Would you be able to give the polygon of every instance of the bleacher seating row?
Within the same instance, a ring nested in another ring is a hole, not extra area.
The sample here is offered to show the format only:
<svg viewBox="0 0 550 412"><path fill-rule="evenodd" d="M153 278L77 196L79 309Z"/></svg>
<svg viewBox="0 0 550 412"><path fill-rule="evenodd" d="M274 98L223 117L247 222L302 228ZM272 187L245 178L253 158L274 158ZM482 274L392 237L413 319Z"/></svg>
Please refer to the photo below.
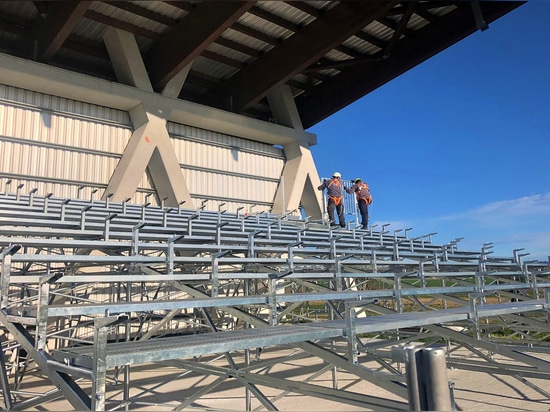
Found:
<svg viewBox="0 0 550 412"><path fill-rule="evenodd" d="M215 211L134 204L59 198L19 192L0 194L0 247L2 251L1 310L4 373L0 376L7 408L47 402L48 395L29 396L17 391L24 380L20 374L9 375L21 367L14 359L28 353L27 363L35 365L75 408L103 410L108 402L105 384L109 370L136 364L288 344L299 345L338 339L349 343L342 356L348 359L350 371L359 363L358 353L366 348L359 334L383 334L391 346L398 339L417 337L434 324L462 328L477 339L493 340L479 320L526 314L538 323L528 326L516 319L506 323L507 335L529 335L531 349L549 310L550 270L549 262L526 261L520 248L509 257L493 257L490 244L483 245L480 251L460 251L458 238L442 246L433 242L433 233L409 238L409 229L393 231L351 228L334 230L328 225L295 216L260 213L253 215ZM401 377L388 372L395 380L387 379L386 389L402 394ZM92 382L91 393L81 389L76 381L84 377Z"/></svg>

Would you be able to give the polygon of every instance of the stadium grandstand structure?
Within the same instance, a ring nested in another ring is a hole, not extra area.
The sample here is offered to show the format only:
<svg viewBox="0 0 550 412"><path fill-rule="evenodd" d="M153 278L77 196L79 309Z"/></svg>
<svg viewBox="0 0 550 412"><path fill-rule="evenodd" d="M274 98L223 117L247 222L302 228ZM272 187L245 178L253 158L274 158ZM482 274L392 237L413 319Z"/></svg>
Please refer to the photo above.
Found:
<svg viewBox="0 0 550 412"><path fill-rule="evenodd" d="M391 354L392 350L414 342L424 347L445 346L448 366L514 376L547 398L549 393L533 381L550 378L550 365L542 356L549 349L550 262L524 260L527 254L518 249L509 257L493 257L490 244L483 245L480 251L461 251L458 239L440 245L433 243L432 234L412 237L408 230L385 230L331 229L328 225L291 215L227 213L220 202L218 211L63 198L18 191L0 193L0 245L2 252L1 291L2 372L0 376L4 407L8 410L43 408L55 400L77 410L137 409L168 401L137 391L130 370L154 370L159 364L177 364L178 376L166 375L165 383L189 373L204 375L206 383L189 391L182 387L177 398L169 400L177 411L186 408L224 383L237 380L247 390L240 410L264 409L276 411L280 395L268 395L265 388L328 399L369 409L407 409L406 375ZM309 357L322 359L322 365L301 382L268 373L272 364ZM338 371L344 371L394 394L401 402L354 391L352 387L338 388ZM314 377L333 370L333 388L318 385ZM455 348L464 348L476 355L476 361L454 358ZM268 359L262 359L262 350L294 348ZM490 354L501 353L509 362L496 362ZM225 366L212 366L212 359L223 359ZM374 358L378 368L368 366Z"/></svg>

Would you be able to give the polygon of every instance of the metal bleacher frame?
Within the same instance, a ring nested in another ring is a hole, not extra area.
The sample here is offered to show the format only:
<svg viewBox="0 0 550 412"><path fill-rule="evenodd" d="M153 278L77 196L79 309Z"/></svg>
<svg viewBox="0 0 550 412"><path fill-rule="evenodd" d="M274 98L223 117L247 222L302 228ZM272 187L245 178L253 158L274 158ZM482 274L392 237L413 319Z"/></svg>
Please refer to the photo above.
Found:
<svg viewBox="0 0 550 412"><path fill-rule="evenodd" d="M519 248L509 257L494 257L489 243L477 251L460 251L458 238L442 245L433 244L432 233L409 238L410 229L388 232L384 224L380 230L338 229L290 215L228 213L220 202L218 210L192 209L64 198L22 192L21 184L14 193L0 192L0 247L2 252L0 313L2 346L0 380L5 410L27 409L63 398L76 410L132 409L141 405L139 396L130 396L132 366L178 361L179 366L198 373L220 375L220 371L201 361L204 356L223 354L228 366L216 383L181 400L177 408L181 410L225 380L238 378L247 391L245 410L251 410L251 396L266 410L277 410L276 401L259 389L261 385L374 409L406 409L405 376L390 355L392 348L415 341L426 345L443 344L503 354L514 361L514 367L492 361L488 354L473 365L447 355L452 366L513 375L524 380L550 377L550 363L543 356L549 345L550 262L527 261ZM262 349L296 347L302 356L320 357L333 370L333 389L318 387L313 380L299 383L260 373ZM402 397L403 403L338 388L336 371L343 370ZM123 391L116 396L109 394L107 382L117 379L121 372ZM49 389L40 393L25 390L27 382L47 382ZM382 370L370 368L365 361L376 359ZM542 395L550 398L549 392L529 382ZM255 366L250 363L250 351L258 353Z"/></svg>

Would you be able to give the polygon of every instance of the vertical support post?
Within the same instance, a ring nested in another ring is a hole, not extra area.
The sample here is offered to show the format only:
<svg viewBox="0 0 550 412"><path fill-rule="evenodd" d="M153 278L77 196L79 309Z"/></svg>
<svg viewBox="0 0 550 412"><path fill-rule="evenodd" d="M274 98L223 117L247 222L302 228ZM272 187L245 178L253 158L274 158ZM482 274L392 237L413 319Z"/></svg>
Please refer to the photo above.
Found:
<svg viewBox="0 0 550 412"><path fill-rule="evenodd" d="M424 268L424 264L427 262L424 260L420 260L418 261L419 267L418 274L421 280L421 285L422 287L426 287L425 275Z"/></svg>
<svg viewBox="0 0 550 412"><path fill-rule="evenodd" d="M389 232L385 230L386 227L390 225L391 224L383 224L382 227L381 231L379 233L380 239L379 237L380 242L380 246L383 246L383 241L384 243L383 237L384 239L384 234L388 233Z"/></svg>
<svg viewBox="0 0 550 412"><path fill-rule="evenodd" d="M277 291L277 284L278 276L275 274L268 274L268 293L270 297L269 300L269 322L270 326L277 326L278 321L277 320L277 297L276 299Z"/></svg>
<svg viewBox="0 0 550 412"><path fill-rule="evenodd" d="M377 250L376 248L372 248L371 251L371 261L373 268L373 273L377 273L377 258L376 254Z"/></svg>
<svg viewBox="0 0 550 412"><path fill-rule="evenodd" d="M271 239L271 231L272 226L276 224L277 222L277 220L275 220L267 224L267 239Z"/></svg>
<svg viewBox="0 0 550 412"><path fill-rule="evenodd" d="M86 205L81 211L80 228L81 230L85 230L85 224L86 214L92 207L92 205Z"/></svg>
<svg viewBox="0 0 550 412"><path fill-rule="evenodd" d="M537 273L536 271L530 272L528 268L528 263L524 263L524 272L527 278L530 279L530 283L532 290L533 288L535 298L538 299L539 297L539 292L537 280Z"/></svg>
<svg viewBox="0 0 550 412"><path fill-rule="evenodd" d="M47 324L48 314L49 292L49 284L48 282L49 276L42 276L39 281L38 301L37 318L37 322L35 342L35 346L37 350L45 350L47 337Z"/></svg>
<svg viewBox="0 0 550 412"><path fill-rule="evenodd" d="M255 218L256 216L256 224L259 224L260 222L260 216L265 212L263 211L256 213Z"/></svg>
<svg viewBox="0 0 550 412"><path fill-rule="evenodd" d="M0 383L2 392L4 396L5 408L7 410L11 410L12 404L11 392L9 387L9 383L6 371L6 367L3 350L2 351L0 347L0 369L1 367L0 376Z"/></svg>
<svg viewBox="0 0 550 412"><path fill-rule="evenodd" d="M139 253L139 230L146 225L146 222L142 221L132 228L132 245L131 243L132 251L132 255L138 255Z"/></svg>
<svg viewBox="0 0 550 412"><path fill-rule="evenodd" d="M20 191L24 186L24 184L22 183L18 185L16 189L16 201L20 201Z"/></svg>
<svg viewBox="0 0 550 412"><path fill-rule="evenodd" d="M105 319L95 320L94 339L95 344L94 346L93 369L92 396L92 411L105 411L105 396L106 374L107 369L106 364L106 349L108 333L107 325L104 324Z"/></svg>
<svg viewBox="0 0 550 412"><path fill-rule="evenodd" d="M66 213L66 205L72 200L68 198L67 198L62 201L61 206L60 219L61 221L65 221Z"/></svg>
<svg viewBox="0 0 550 412"><path fill-rule="evenodd" d="M288 270L289 274L294 272L294 263L293 252L293 248L301 245L303 242L299 241L301 242L296 242L289 245L288 246L287 258Z"/></svg>
<svg viewBox="0 0 550 412"><path fill-rule="evenodd" d="M220 247L220 249L219 249L221 252L221 228L224 226L228 225L230 223L228 221L221 223L217 224L216 229L216 242Z"/></svg>
<svg viewBox="0 0 550 412"><path fill-rule="evenodd" d="M53 193L49 193L44 197L43 212L44 213L48 213L48 206L49 200L53 195Z"/></svg>
<svg viewBox="0 0 550 412"><path fill-rule="evenodd" d="M307 231L307 227L303 228L302 228L297 231L297 241L303 243L302 240L302 234L303 234Z"/></svg>
<svg viewBox="0 0 550 412"><path fill-rule="evenodd" d="M442 261L444 262L448 261L448 252L451 247L452 247L452 243L448 243L450 244L444 245L442 247L442 257L443 255Z"/></svg>
<svg viewBox="0 0 550 412"><path fill-rule="evenodd" d="M330 258L335 260L337 251L336 250L336 241L337 241L343 237L344 236L334 236L329 239L330 243Z"/></svg>
<svg viewBox="0 0 550 412"><path fill-rule="evenodd" d="M226 210L222 211L221 209L225 204L225 202L222 202L218 204L218 224L222 223L221 222L221 216L225 211Z"/></svg>
<svg viewBox="0 0 550 412"><path fill-rule="evenodd" d="M29 193L29 207L33 207L34 205L34 199L35 193L36 193L38 189L37 188L33 188Z"/></svg>
<svg viewBox="0 0 550 412"><path fill-rule="evenodd" d="M172 208L165 208L167 209L163 209L163 227L167 227L168 223L168 213L169 213L174 209Z"/></svg>
<svg viewBox="0 0 550 412"><path fill-rule="evenodd" d="M248 235L248 257L255 257L255 239L254 241L255 236L262 232L259 230L255 230L257 231L251 232Z"/></svg>
<svg viewBox="0 0 550 412"><path fill-rule="evenodd" d="M211 273L212 286L211 297L219 297L219 279L218 275L219 275L218 269L219 265L219 258L232 252L230 251L225 251L212 254L212 275Z"/></svg>
<svg viewBox="0 0 550 412"><path fill-rule="evenodd" d="M8 189L12 182L12 179L8 179L5 183L4 193L7 195L8 195Z"/></svg>
<svg viewBox="0 0 550 412"><path fill-rule="evenodd" d="M335 261L335 270L334 274L336 281L336 287L337 291L342 291L343 289L342 265L342 263L341 262L354 256L354 255L350 254L348 255L342 255L334 259Z"/></svg>
<svg viewBox="0 0 550 412"><path fill-rule="evenodd" d="M147 202L143 204L142 207L141 220L145 220L146 218L146 210L147 206L151 205L149 204L151 203Z"/></svg>
<svg viewBox="0 0 550 412"><path fill-rule="evenodd" d="M104 240L107 241L109 240L110 236L110 224L111 220L115 218L118 214L117 213L113 213L106 217L105 218L104 236Z"/></svg>
<svg viewBox="0 0 550 412"><path fill-rule="evenodd" d="M469 301L470 311L469 315L470 319L474 322L474 326L475 338L479 340L480 338L480 332L478 312L478 304L477 302L479 298L480 303L484 302L485 296L495 293L493 292L480 292L478 293L473 293L469 295Z"/></svg>
<svg viewBox="0 0 550 412"><path fill-rule="evenodd" d="M110 207L110 201L112 197L115 194L111 193L106 197L105 207L108 208Z"/></svg>
<svg viewBox="0 0 550 412"><path fill-rule="evenodd" d="M130 385L130 365L124 365L124 382L123 393L124 407L125 411L129 411ZM125 341L130 343L131 333L131 324L130 315L128 315L124 321L125 333ZM131 302L132 298L132 283L127 281L126 286L126 302Z"/></svg>
<svg viewBox="0 0 550 412"><path fill-rule="evenodd" d="M130 198L126 198L122 203L122 214L126 214L127 212L127 203L132 199Z"/></svg>
<svg viewBox="0 0 550 412"><path fill-rule="evenodd" d="M240 217L239 216L240 209L241 210L245 208L242 206L240 208L239 206L236 210L236 218Z"/></svg>
<svg viewBox="0 0 550 412"><path fill-rule="evenodd" d="M174 247L175 243L184 237L184 235L178 235L180 236L175 236L169 239L168 242L167 258L168 270L168 274L173 276L174 264L175 251Z"/></svg>
<svg viewBox="0 0 550 412"><path fill-rule="evenodd" d="M7 308L8 304L9 286L10 282L11 266L12 257L21 247L21 245L13 245L3 249L1 254L2 258L1 279L1 284L0 289L1 293L0 304L0 309L4 310Z"/></svg>
<svg viewBox="0 0 550 412"><path fill-rule="evenodd" d="M405 273L406 274L395 273L394 276L394 293L396 301L397 307L397 312L399 313L403 313L403 307L401 277L408 275Z"/></svg>
<svg viewBox="0 0 550 412"><path fill-rule="evenodd" d="M365 244L364 243L364 239L366 235L367 234L363 234L359 235L359 238L361 251L364 251Z"/></svg>
<svg viewBox="0 0 550 412"><path fill-rule="evenodd" d="M204 210L209 199L204 199L203 201L202 199L201 205L198 210L198 214L200 218L200 216L202 211Z"/></svg>
<svg viewBox="0 0 550 412"><path fill-rule="evenodd" d="M252 410L252 403L251 392L248 386L249 385L245 385L245 409L247 412ZM243 284L243 292L244 296L249 296L250 284L250 279L244 279ZM248 368L250 365L250 349L246 348L245 351L245 368ZM249 329L250 325L248 322L244 321L243 329ZM238 210L237 212L237 218L238 216Z"/></svg>
<svg viewBox="0 0 550 412"><path fill-rule="evenodd" d="M90 196L90 203L94 204L92 203L94 203L94 198L93 200L94 194L99 190L96 188L92 190Z"/></svg>
<svg viewBox="0 0 550 412"><path fill-rule="evenodd" d="M37 319L37 324L35 340L35 348L40 351L46 350L47 340L47 333L48 311L50 300L50 285L63 276L63 272L58 272L52 275L41 276L39 280L38 300Z"/></svg>
<svg viewBox="0 0 550 412"><path fill-rule="evenodd" d="M94 343L93 370L93 376L91 397L92 411L104 411L105 407L107 360L107 341L109 330L109 326L113 326L119 322L124 321L129 318L127 316L111 317L106 314L107 317L94 320Z"/></svg>
<svg viewBox="0 0 550 412"><path fill-rule="evenodd" d="M187 218L187 231L189 236L192 236L192 221L200 216L198 215L200 214L195 214Z"/></svg>
<svg viewBox="0 0 550 412"><path fill-rule="evenodd" d="M356 320L355 305L351 304L346 301L345 304L346 317L347 339L348 361L356 366L358 363L358 350L357 345L356 324Z"/></svg>

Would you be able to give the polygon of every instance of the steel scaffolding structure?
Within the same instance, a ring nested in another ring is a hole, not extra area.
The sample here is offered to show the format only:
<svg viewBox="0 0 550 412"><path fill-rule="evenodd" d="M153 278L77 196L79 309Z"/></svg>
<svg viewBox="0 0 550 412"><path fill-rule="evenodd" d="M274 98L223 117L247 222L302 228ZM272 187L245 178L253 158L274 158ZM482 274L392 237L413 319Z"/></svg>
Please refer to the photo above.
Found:
<svg viewBox="0 0 550 412"><path fill-rule="evenodd" d="M515 376L550 400L550 393L529 380L550 378L550 365L543 355L549 346L550 262L528 261L520 248L509 257L494 257L489 243L476 252L459 250L459 238L443 245L433 243L432 233L411 238L408 229L389 232L386 224L380 230L332 229L324 224L288 215L227 213L220 202L217 212L184 208L143 205L40 196L33 192L22 194L19 186L16 193L0 193L0 245L2 253L0 316L2 324L1 379L4 407L9 410L27 409L63 398L78 410L135 409L147 403L139 395L131 394L134 385L129 372L134 368L150 368L168 362L183 370L214 378L198 390L182 393L173 409L184 409L228 380L237 380L246 390L244 409L261 408L276 411L278 397L266 394L267 387L374 409L407 409L406 378L391 349L415 342L425 347L446 345L448 366ZM265 369L274 363L306 357L321 358L323 366L311 371L308 380L298 382L271 375ZM393 393L403 400L396 401L338 388L338 371L344 371ZM330 369L333 373L332 389L318 385L314 377ZM478 355L476 363L453 357L456 348L465 348ZM268 359L262 359L262 351L295 348ZM209 364L217 355L226 360L225 368ZM490 354L503 353L511 362L496 362ZM110 392L108 382L120 382L122 391ZM38 381L45 389L41 391L32 390ZM376 369L366 365L375 359Z"/></svg>

